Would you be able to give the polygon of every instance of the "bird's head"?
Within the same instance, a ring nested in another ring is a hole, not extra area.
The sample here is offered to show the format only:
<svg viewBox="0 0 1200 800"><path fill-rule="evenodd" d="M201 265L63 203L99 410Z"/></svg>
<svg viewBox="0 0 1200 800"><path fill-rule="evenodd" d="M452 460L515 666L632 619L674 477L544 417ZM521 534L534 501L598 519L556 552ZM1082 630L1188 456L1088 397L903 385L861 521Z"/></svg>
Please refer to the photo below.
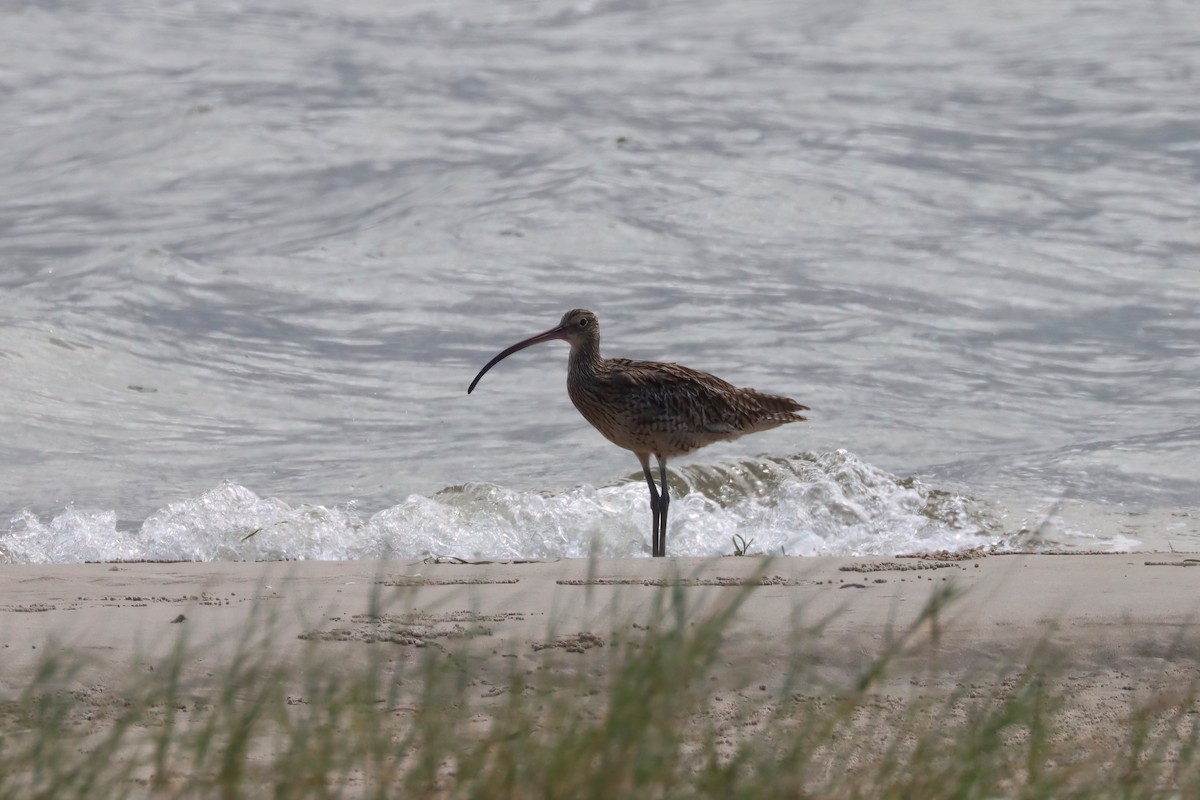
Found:
<svg viewBox="0 0 1200 800"><path fill-rule="evenodd" d="M562 332L559 336L553 338L564 338L574 347L598 341L599 335L599 326L597 318L593 312L585 309L575 309L564 314L558 327L552 330Z"/></svg>

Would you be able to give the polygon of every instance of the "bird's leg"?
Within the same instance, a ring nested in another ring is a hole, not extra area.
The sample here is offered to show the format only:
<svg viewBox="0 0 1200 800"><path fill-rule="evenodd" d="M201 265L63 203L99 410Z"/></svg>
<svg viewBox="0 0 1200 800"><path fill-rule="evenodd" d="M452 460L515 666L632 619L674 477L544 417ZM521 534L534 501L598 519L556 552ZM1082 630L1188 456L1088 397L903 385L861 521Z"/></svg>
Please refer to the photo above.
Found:
<svg viewBox="0 0 1200 800"><path fill-rule="evenodd" d="M660 502L659 493L650 469L648 454L636 453L642 466L650 492L650 505L652 513L652 556L659 556L660 538L659 534L660 522Z"/></svg>
<svg viewBox="0 0 1200 800"><path fill-rule="evenodd" d="M661 456L656 456L659 467L661 483L660 509L657 522L659 527L658 540L658 551L655 555L665 557L668 509L669 505L669 493L666 460Z"/></svg>

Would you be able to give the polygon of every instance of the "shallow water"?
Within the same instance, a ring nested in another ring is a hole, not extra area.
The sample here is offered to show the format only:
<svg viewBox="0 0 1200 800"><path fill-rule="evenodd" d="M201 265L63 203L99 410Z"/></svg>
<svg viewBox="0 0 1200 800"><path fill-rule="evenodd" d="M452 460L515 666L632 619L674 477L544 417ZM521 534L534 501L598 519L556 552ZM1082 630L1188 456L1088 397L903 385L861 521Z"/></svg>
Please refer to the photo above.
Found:
<svg viewBox="0 0 1200 800"><path fill-rule="evenodd" d="M645 553L648 515L637 462L590 430L565 397L565 347L547 344L507 359L468 398L465 385L493 353L583 305L601 315L606 354L680 362L812 405L811 421L713 447L683 459L669 551L679 554L730 552L733 533L784 553L880 552L977 546L1196 549L1200 544L1200 268L1200 105L1200 11L1186 2L1124 8L1070 3L713 3L459 3L27 4L5 12L0 42L0 281L7 304L0 340L0 514L13 520L0 545L13 561L154 557L536 556ZM869 476L862 505L885 511L839 518L832 478L803 473L740 504L721 505L722 475L782 459L792 465L842 460ZM951 498L963 514L922 527L921 491Z"/></svg>

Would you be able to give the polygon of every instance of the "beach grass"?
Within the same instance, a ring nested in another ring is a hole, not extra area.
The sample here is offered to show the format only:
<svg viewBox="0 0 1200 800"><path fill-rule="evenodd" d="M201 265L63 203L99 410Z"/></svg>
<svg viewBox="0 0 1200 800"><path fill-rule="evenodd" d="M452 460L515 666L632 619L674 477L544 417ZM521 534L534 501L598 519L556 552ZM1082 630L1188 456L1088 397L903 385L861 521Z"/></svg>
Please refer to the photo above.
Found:
<svg viewBox="0 0 1200 800"><path fill-rule="evenodd" d="M0 704L0 798L524 798L1200 798L1198 681L1147 694L1131 692L1118 741L1088 736L1087 726L1062 724L1075 710L1060 654L1044 645L995 664L942 692L929 689L940 673L938 621L956 602L953 586L934 588L916 622L887 636L854 670L835 680L809 657L829 620L804 621L801 608L786 635L791 655L782 682L732 689L731 671L745 670L747 642L731 632L753 583L698 604L677 587L659 588L647 614L615 624L603 647L548 647L479 682L490 645L468 627L457 642L330 641L317 637L283 648L270 611L255 613L241 636L199 673L188 667L200 646L181 632L170 653L148 668L98 685L87 655L50 646L25 692ZM898 659L926 659L929 682L903 694L882 687ZM376 594L368 614L383 617L393 598Z"/></svg>

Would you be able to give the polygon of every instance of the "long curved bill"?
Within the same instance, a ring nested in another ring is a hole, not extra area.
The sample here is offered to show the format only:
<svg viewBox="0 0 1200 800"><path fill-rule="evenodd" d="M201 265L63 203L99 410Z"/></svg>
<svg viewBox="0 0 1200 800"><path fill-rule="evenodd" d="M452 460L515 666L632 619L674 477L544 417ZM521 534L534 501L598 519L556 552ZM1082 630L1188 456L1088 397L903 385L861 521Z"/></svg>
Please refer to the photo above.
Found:
<svg viewBox="0 0 1200 800"><path fill-rule="evenodd" d="M514 353L538 343L567 338L564 328L560 325L552 329L519 342L505 349L489 361L479 372L471 383L467 391L468 395L472 392L480 380L492 367L505 358Z"/></svg>

